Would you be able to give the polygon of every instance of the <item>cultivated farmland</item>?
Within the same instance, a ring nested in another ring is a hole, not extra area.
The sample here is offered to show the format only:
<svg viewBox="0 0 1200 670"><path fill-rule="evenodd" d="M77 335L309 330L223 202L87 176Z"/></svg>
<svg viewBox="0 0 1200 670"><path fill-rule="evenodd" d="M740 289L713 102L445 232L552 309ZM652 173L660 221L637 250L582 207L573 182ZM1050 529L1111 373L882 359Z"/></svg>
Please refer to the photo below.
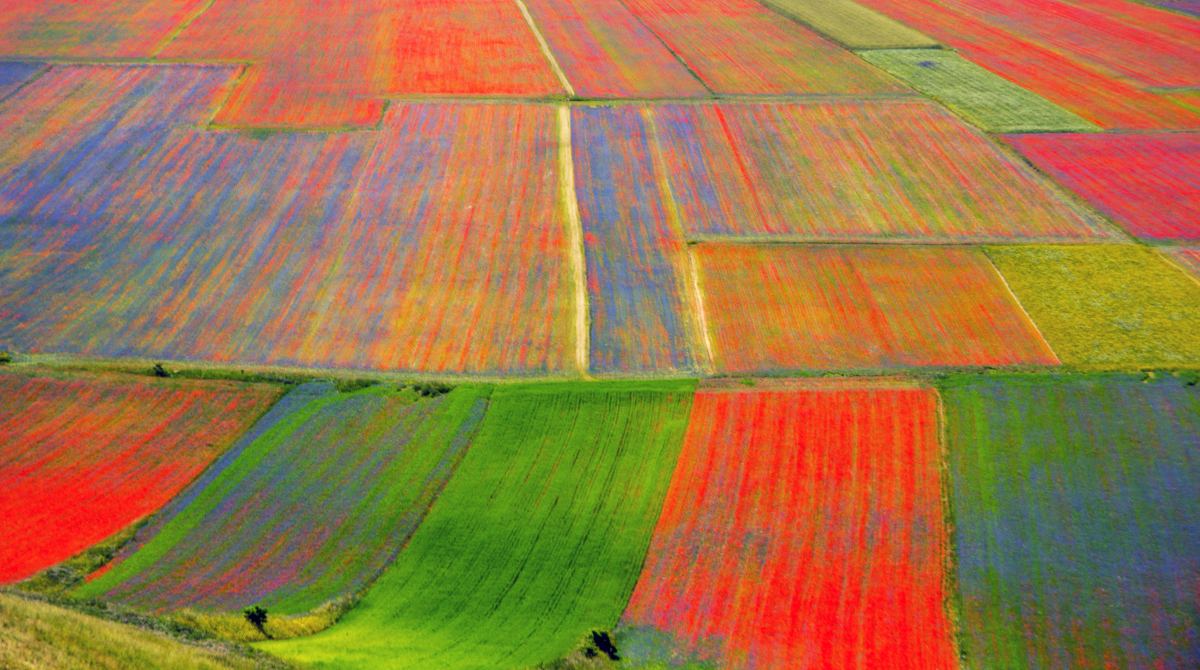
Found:
<svg viewBox="0 0 1200 670"><path fill-rule="evenodd" d="M1063 134L1059 135L1041 134L1011 136L1006 139L1033 163L1114 219L1139 238L1154 240L1200 240L1200 133L1148 133L1144 134Z"/></svg>
<svg viewBox="0 0 1200 670"><path fill-rule="evenodd" d="M347 666L468 668L527 667L565 655L592 629L614 625L631 592L663 500L689 412L693 383L497 387L479 432L457 472L405 550L357 606L334 628L307 639L262 644L264 650L319 667Z"/></svg>
<svg viewBox="0 0 1200 670"><path fill-rule="evenodd" d="M355 594L392 561L418 526L459 462L484 412L486 393L466 386L444 396L422 401L414 392L375 387L349 394L300 388L292 392L302 397L264 419L268 425L254 430L180 502L140 533L116 565L78 592L83 597L101 597L155 611L176 609L235 610L259 603L281 614L301 614L334 599Z"/></svg>
<svg viewBox="0 0 1200 670"><path fill-rule="evenodd" d="M1095 131L1098 127L1049 101L965 59L951 51L939 49L891 49L862 52L862 57L901 79L926 95L937 100L977 126L989 132L1032 132Z"/></svg>
<svg viewBox="0 0 1200 670"><path fill-rule="evenodd" d="M1130 245L1105 245L1101 246L991 247L987 253L1063 363L1109 368L1172 367L1200 367L1200 284L1183 270L1148 248Z"/></svg>
<svg viewBox="0 0 1200 670"><path fill-rule="evenodd" d="M601 125L589 139L594 146L580 150L611 155L618 173L649 173L662 182L657 191L647 188L638 200L621 200L623 190L604 190L606 212L638 211L648 199L678 210L678 219L691 237L824 240L908 239L935 240L1089 239L1110 235L1096 220L1064 202L1044 180L997 149L990 141L931 103L915 101L762 104L668 105L642 110L632 107L581 109L574 116L584 127L606 117L627 116L606 133ZM657 159L636 147L647 135Z"/></svg>
<svg viewBox="0 0 1200 670"><path fill-rule="evenodd" d="M1194 504L1200 497L1200 393L1176 379L1153 381L1127 377L1072 378L1028 376L986 379L970 378L948 384L943 391L954 510L956 553L964 660L972 668L1122 667L1135 668L1185 668L1193 665L1200 646L1195 578L1200 571L1200 527Z"/></svg>
<svg viewBox="0 0 1200 670"><path fill-rule="evenodd" d="M969 249L941 248L705 244L694 247L712 335L716 370L730 373L769 372L802 369L871 369L918 366L1054 365L1059 361L1019 307L983 254Z"/></svg>
<svg viewBox="0 0 1200 670"><path fill-rule="evenodd" d="M873 49L895 47L913 48L938 46L934 40L906 26L851 0L766 0L765 4L799 21L841 44L851 48Z"/></svg>
<svg viewBox="0 0 1200 670"><path fill-rule="evenodd" d="M943 587L947 539L942 519L938 458L936 395L928 389L819 383L792 389L701 390L697 394L679 462L639 581L622 621L626 626L646 627L669 634L679 649L659 649L666 659L681 652L724 668L956 668ZM646 638L647 634L633 631L627 637Z"/></svg>
<svg viewBox="0 0 1200 670"><path fill-rule="evenodd" d="M156 380L112 375L72 375L0 373L0 511L0 584L14 582L68 558L157 510L215 459L267 409L278 393L274 387L216 382Z"/></svg>

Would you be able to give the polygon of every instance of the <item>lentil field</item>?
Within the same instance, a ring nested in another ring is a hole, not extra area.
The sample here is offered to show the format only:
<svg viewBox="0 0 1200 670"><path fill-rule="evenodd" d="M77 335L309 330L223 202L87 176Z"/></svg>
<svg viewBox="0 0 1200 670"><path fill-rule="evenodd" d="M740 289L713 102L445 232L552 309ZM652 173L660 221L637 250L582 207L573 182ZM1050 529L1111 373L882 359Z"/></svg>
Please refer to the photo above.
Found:
<svg viewBox="0 0 1200 670"><path fill-rule="evenodd" d="M449 670L735 670L843 668L1194 670L1200 662L1200 8L1189 0L0 0L0 668L230 667Z"/></svg>

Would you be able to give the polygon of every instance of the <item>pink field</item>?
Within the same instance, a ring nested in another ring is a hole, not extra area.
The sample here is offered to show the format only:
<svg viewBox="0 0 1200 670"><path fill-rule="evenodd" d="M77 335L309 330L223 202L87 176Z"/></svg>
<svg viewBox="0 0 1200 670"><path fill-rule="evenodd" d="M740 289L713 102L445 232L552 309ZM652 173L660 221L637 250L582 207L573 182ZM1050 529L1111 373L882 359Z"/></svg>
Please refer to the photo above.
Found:
<svg viewBox="0 0 1200 670"><path fill-rule="evenodd" d="M975 249L943 248L703 244L692 247L698 263L718 370L732 373L809 369L835 369L928 366L1054 365L1059 362L985 257Z"/></svg>
<svg viewBox="0 0 1200 670"><path fill-rule="evenodd" d="M639 20L622 3L605 0L524 0L577 96L588 98L613 97L639 97L650 98L706 96L709 92Z"/></svg>
<svg viewBox="0 0 1200 670"><path fill-rule="evenodd" d="M1034 164L1110 216L1135 235L1143 239L1164 240L1200 240L1200 133L1157 133L1153 134L1041 134L1007 136L1007 140Z"/></svg>
<svg viewBox="0 0 1200 670"><path fill-rule="evenodd" d="M1098 220L1069 205L1049 187L1049 182L998 149L986 136L972 129L942 109L924 101L693 105L655 107L651 113L663 158L663 174L690 237L742 237L855 240L889 238L943 240L1093 239L1112 236Z"/></svg>
<svg viewBox="0 0 1200 670"><path fill-rule="evenodd" d="M736 669L879 668L948 669L957 667L950 623L944 608L948 538L942 516L936 395L925 389L813 384L808 389L774 390L723 391L702 389L697 393L683 447L641 577L623 617L624 625L658 630L673 636L676 653Z"/></svg>
<svg viewBox="0 0 1200 670"><path fill-rule="evenodd" d="M134 377L79 375L69 378L2 373L0 381L0 489L0 585L20 580L62 561L103 540L162 506L216 458L269 407L279 394L277 388L204 381L163 381Z"/></svg>

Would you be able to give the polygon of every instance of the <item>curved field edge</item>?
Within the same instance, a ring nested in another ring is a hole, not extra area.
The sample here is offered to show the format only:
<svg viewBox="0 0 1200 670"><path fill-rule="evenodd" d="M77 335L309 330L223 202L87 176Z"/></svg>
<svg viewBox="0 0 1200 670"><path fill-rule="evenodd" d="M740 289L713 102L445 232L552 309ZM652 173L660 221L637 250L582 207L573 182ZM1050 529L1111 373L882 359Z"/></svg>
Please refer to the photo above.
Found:
<svg viewBox="0 0 1200 670"><path fill-rule="evenodd" d="M226 642L194 638L153 621L133 615L114 614L103 610L83 611L35 598L7 592L0 592L0 667L13 670L39 670L43 668L170 668L182 670L285 668L289 666L260 652Z"/></svg>
<svg viewBox="0 0 1200 670"><path fill-rule="evenodd" d="M263 650L314 667L429 667L450 668L527 667L556 660L574 648L586 632L615 626L637 579L682 441L696 382L591 383L496 387L482 426L453 479L401 555L338 625L310 638L257 644Z"/></svg>
<svg viewBox="0 0 1200 670"><path fill-rule="evenodd" d="M293 391L212 470L129 547L115 566L78 591L79 597L106 597L156 611L192 610L179 615L195 625L242 637L251 629L238 617L219 614L262 603L286 623L272 632L286 635L312 633L335 620L398 554L452 475L484 413L489 387L461 386L444 395L380 385L340 394L329 385L307 384Z"/></svg>

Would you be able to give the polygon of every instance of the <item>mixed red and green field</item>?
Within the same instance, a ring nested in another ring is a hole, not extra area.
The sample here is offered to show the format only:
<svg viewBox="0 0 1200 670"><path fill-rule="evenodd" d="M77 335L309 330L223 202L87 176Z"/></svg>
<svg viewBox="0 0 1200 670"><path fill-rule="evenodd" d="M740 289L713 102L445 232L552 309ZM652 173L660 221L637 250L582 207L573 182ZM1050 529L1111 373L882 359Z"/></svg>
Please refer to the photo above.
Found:
<svg viewBox="0 0 1200 670"><path fill-rule="evenodd" d="M982 668L1200 668L1200 30L1200 4L1187 0L0 0L0 667L281 667L557 670Z"/></svg>

